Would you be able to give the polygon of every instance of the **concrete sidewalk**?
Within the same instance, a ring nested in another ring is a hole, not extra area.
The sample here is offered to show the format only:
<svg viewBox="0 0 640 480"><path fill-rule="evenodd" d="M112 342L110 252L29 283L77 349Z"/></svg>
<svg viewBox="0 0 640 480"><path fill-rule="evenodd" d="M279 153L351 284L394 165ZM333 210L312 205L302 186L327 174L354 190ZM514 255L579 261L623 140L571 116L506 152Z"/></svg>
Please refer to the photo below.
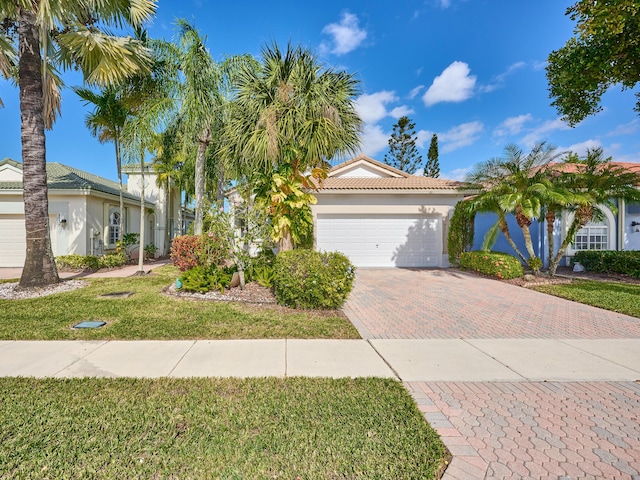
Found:
<svg viewBox="0 0 640 480"><path fill-rule="evenodd" d="M89 341L0 341L0 376L69 377L227 377L300 376L323 377L394 377L405 382L434 382L443 381L466 382L585 381L636 381L640 379L640 339L582 340L471 339L433 340L280 340Z"/></svg>

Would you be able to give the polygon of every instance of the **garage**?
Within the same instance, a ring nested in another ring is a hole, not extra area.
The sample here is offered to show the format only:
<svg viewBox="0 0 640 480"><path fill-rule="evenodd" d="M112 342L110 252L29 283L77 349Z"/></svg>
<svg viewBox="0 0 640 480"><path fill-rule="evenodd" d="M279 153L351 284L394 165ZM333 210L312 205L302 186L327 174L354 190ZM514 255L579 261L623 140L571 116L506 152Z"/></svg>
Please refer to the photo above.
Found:
<svg viewBox="0 0 640 480"><path fill-rule="evenodd" d="M0 232L3 232L0 236L0 266L7 267L23 267L26 253L26 240L24 215L12 215L2 214L0 217Z"/></svg>
<svg viewBox="0 0 640 480"><path fill-rule="evenodd" d="M347 255L353 264L359 267L445 267L449 266L446 240L449 220L457 203L464 198L465 193L460 189L461 183L456 181L408 174L362 154L331 168L326 179L312 192L318 201L311 208L313 217L315 249L325 251L339 251Z"/></svg>
<svg viewBox="0 0 640 480"><path fill-rule="evenodd" d="M402 214L390 215L362 215L318 214L316 222L316 248L325 251L340 251L348 257L354 265L361 267L435 267L440 266L442 247L442 236L441 219L435 216Z"/></svg>

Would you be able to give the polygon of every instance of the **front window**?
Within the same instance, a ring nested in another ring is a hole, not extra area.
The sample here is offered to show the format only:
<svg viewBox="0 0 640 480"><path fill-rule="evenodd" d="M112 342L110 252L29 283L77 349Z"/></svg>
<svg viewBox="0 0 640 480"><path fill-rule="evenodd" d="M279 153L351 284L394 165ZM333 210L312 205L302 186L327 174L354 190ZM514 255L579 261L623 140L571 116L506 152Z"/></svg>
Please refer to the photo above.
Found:
<svg viewBox="0 0 640 480"><path fill-rule="evenodd" d="M109 245L115 245L118 240L119 240L120 236L120 212L115 211L110 214L109 219Z"/></svg>
<svg viewBox="0 0 640 480"><path fill-rule="evenodd" d="M609 235L608 226L603 224L588 224L577 232L573 246L574 250L609 250L609 241L608 243Z"/></svg>

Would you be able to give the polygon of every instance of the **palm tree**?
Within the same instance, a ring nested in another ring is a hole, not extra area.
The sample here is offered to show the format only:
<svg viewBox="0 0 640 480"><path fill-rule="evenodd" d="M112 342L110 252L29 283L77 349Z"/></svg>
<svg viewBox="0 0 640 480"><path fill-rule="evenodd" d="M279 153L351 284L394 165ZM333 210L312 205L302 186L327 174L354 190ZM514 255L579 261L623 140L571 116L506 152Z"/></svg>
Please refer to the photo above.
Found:
<svg viewBox="0 0 640 480"><path fill-rule="evenodd" d="M327 161L334 157L356 152L359 146L362 121L357 114L353 102L358 92L358 81L347 72L328 69L318 62L308 50L289 45L283 53L275 43L263 48L261 64L255 67L242 69L238 77L237 96L229 118L225 123L222 151L223 158L239 160L242 175L250 181L258 174L276 175L283 164L289 164L290 179L280 185L302 187L302 172L309 172L319 181L326 173ZM285 250L292 247L291 232L285 221L278 233L280 249ZM274 225L282 221L277 218L278 212L274 211L271 219Z"/></svg>
<svg viewBox="0 0 640 480"><path fill-rule="evenodd" d="M90 89L82 87L76 87L72 90L83 100L85 105L91 104L94 108L92 112L87 114L85 118L85 123L92 135L97 137L100 143L114 142L119 190L119 235L121 239L123 232L124 209L123 194L122 171L121 140L122 130L128 117L131 113L131 109L127 107L126 100L122 96L122 89L116 86L106 86L101 92L97 93Z"/></svg>
<svg viewBox="0 0 640 480"><path fill-rule="evenodd" d="M0 16L3 20L0 36L0 63L3 74L16 74L20 95L21 129L26 238L26 259L20 283L21 288L49 285L59 281L51 247L49 228L46 165L45 128L51 128L60 109L59 89L62 84L55 68L78 67L84 74L85 82L90 85L105 85L116 84L131 75L149 68L149 52L135 39L107 34L100 26L117 27L124 25L140 25L154 14L155 2L151 0L108 2L62 0L56 3L0 0Z"/></svg>
<svg viewBox="0 0 640 480"><path fill-rule="evenodd" d="M615 213L618 209L613 199L622 199L633 202L640 202L640 173L631 171L618 164L612 162L611 157L605 158L601 147L587 150L586 156L582 159L578 159L574 156L570 156L569 160L577 163L559 164L555 170L556 182L575 194L576 200L563 206L574 213L573 219L561 244L555 256L550 249L549 274L554 275L560 262L568 247L573 242L578 231L590 221L599 217L601 213L598 206L603 204ZM554 234L550 231L550 241Z"/></svg>
<svg viewBox="0 0 640 480"><path fill-rule="evenodd" d="M541 268L542 262L534 250L530 229L533 220L541 218L545 204L564 205L568 204L567 192L553 183L547 173L550 167L559 154L555 153L555 148L541 141L526 155L516 145L508 145L505 149L505 156L479 164L467 178L467 182L481 191L474 201L477 211L490 211L498 214L501 229L520 258L526 260L524 256L516 247L509 235L505 215L511 213L515 215L516 221L522 232L528 257L526 262L535 273Z"/></svg>

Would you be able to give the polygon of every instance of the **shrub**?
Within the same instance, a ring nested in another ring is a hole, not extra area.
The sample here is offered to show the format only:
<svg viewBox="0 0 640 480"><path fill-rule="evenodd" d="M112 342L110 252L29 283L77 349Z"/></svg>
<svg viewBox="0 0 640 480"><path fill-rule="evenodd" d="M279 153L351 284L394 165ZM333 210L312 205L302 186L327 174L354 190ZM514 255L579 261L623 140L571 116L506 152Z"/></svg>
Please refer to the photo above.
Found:
<svg viewBox="0 0 640 480"><path fill-rule="evenodd" d="M224 292L225 288L228 288L231 282L233 272L229 269L220 268L216 266L207 267L198 266L186 271L181 275L180 279L182 283L182 288L187 291L194 291L204 293L215 289Z"/></svg>
<svg viewBox="0 0 640 480"><path fill-rule="evenodd" d="M614 273L627 274L635 277L640 278L640 251L614 251L608 250L606 251L577 251L574 257L574 261L580 263L589 271L604 273Z"/></svg>
<svg viewBox="0 0 640 480"><path fill-rule="evenodd" d="M183 235L175 238L173 240L170 252L170 257L174 265L181 271L185 271L201 266L200 259L202 252L202 239L200 236L190 235Z"/></svg>
<svg viewBox="0 0 640 480"><path fill-rule="evenodd" d="M501 279L510 279L524 276L523 266L518 258L508 254L495 252L473 251L471 252L463 252L460 256L460 268L479 272L483 274L497 277Z"/></svg>
<svg viewBox="0 0 640 480"><path fill-rule="evenodd" d="M145 257L148 259L152 259L156 256L155 255L158 250L154 243L147 244L144 248Z"/></svg>
<svg viewBox="0 0 640 480"><path fill-rule="evenodd" d="M209 232L201 236L191 235L185 235L174 238L170 253L170 257L174 265L182 271L192 269L198 266L208 267L212 265L221 266L232 257L233 253L229 242L226 238L217 235L213 232Z"/></svg>
<svg viewBox="0 0 640 480"><path fill-rule="evenodd" d="M99 268L115 268L126 264L128 260L127 256L123 253L112 253L99 257Z"/></svg>
<svg viewBox="0 0 640 480"><path fill-rule="evenodd" d="M274 264L275 276L274 281L275 291L278 303L295 308L324 309L332 309L341 307L346 300L352 288L355 272L355 268L344 254L336 252L319 252L301 249L282 252L276 256Z"/></svg>
<svg viewBox="0 0 640 480"><path fill-rule="evenodd" d="M472 205L470 201L462 201L457 203L450 221L448 236L448 255L450 264L456 266L460 263L460 255L464 252L470 250L472 247L474 236L474 230L475 212L472 211Z"/></svg>
<svg viewBox="0 0 640 480"><path fill-rule="evenodd" d="M90 256L84 256L76 254L70 254L72 255L57 256L55 260L57 267L61 269L72 269L95 270L100 269L100 261L98 257L89 255Z"/></svg>

